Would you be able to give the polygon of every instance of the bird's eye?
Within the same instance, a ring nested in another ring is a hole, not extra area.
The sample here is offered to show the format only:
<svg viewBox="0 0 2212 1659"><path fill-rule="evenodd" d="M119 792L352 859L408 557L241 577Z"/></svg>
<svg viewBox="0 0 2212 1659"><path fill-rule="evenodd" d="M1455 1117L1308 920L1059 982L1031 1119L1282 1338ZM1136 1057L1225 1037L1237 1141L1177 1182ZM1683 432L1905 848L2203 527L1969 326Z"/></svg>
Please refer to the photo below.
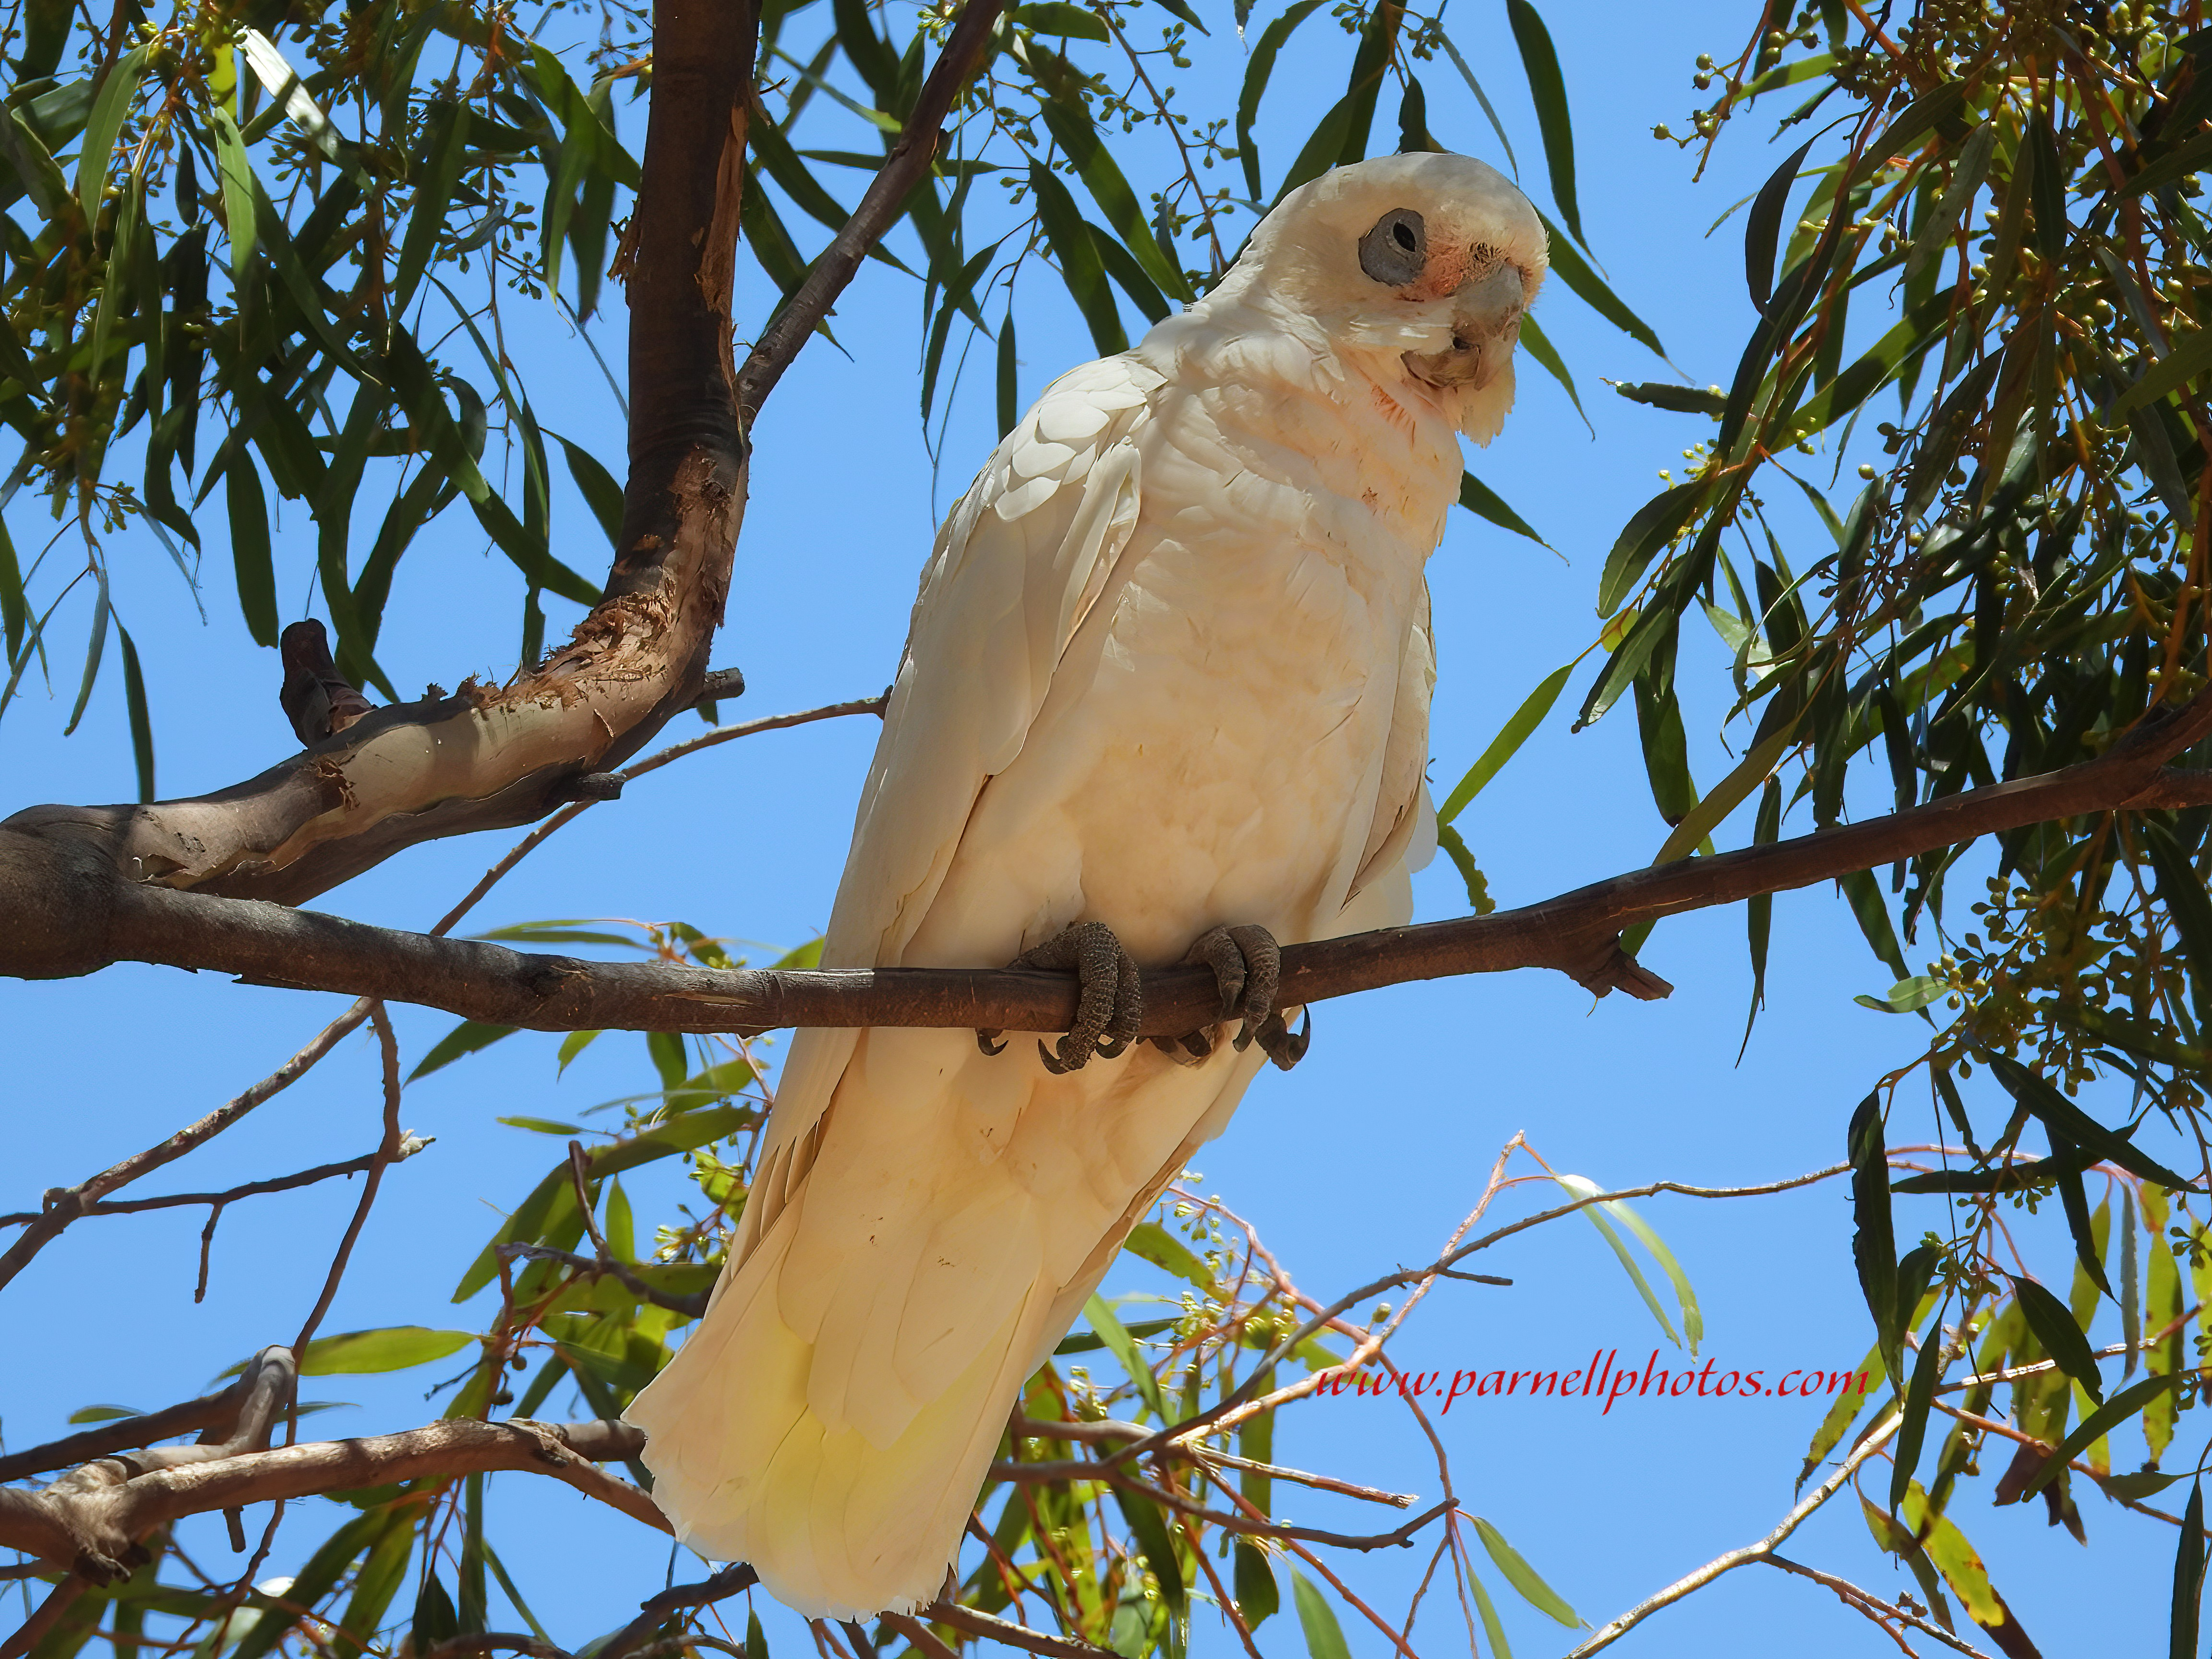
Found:
<svg viewBox="0 0 2212 1659"><path fill-rule="evenodd" d="M1361 269L1373 279L1391 287L1402 287L1419 276L1425 262L1425 233L1422 215L1412 210L1401 208L1386 212L1358 241Z"/></svg>

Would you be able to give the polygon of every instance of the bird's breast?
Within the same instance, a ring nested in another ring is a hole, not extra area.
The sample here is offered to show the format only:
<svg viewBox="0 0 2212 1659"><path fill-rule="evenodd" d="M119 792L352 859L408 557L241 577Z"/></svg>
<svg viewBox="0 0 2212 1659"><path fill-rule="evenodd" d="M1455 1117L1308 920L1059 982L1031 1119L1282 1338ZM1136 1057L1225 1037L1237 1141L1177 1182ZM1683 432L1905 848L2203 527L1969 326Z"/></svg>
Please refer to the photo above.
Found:
<svg viewBox="0 0 2212 1659"><path fill-rule="evenodd" d="M927 919L904 957L906 962L999 962L1078 918L1107 921L1139 961L1173 961L1199 932L1218 922L1260 922L1286 940L1314 937L1342 903L1347 842L1356 852L1369 834L1406 645L1433 537L1411 529L1440 486L1403 468L1404 453L1364 471L1336 465L1353 441L1340 432L1317 458L1313 440L1322 417L1304 410L1299 431L1261 437L1221 417L1208 397L1189 396L1155 410L1140 451L1142 514L1107 586L1054 672L1050 692L1012 761L986 786Z"/></svg>

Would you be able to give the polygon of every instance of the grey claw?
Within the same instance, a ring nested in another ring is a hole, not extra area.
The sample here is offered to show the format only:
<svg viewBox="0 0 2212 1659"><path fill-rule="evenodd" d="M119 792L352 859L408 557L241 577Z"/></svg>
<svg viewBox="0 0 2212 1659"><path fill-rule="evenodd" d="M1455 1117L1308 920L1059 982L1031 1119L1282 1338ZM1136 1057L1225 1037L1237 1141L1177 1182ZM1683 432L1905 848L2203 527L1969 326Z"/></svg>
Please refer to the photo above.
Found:
<svg viewBox="0 0 2212 1659"><path fill-rule="evenodd" d="M1077 1069L1080 1062L1073 1065L1063 1063L1046 1045L1042 1040L1039 1038L1038 1046L1041 1060L1049 1073L1055 1076L1066 1075L1071 1070Z"/></svg>
<svg viewBox="0 0 2212 1659"><path fill-rule="evenodd" d="M1303 1059L1310 1048L1311 1028L1310 1008L1304 1012L1300 1030L1296 1034L1290 1031L1279 1012L1273 1013L1255 1034L1267 1057L1279 1069L1288 1071Z"/></svg>
<svg viewBox="0 0 2212 1659"><path fill-rule="evenodd" d="M1004 1053L1007 1046L1004 1041L995 1042L992 1041L1000 1034L995 1030L986 1030L979 1029L975 1033L980 1050L986 1055L994 1057Z"/></svg>
<svg viewBox="0 0 2212 1659"><path fill-rule="evenodd" d="M1095 1045L1094 1053L1097 1057L1110 1060L1119 1058L1127 1049L1129 1045L1129 1039L1111 1036L1106 1036L1100 1039Z"/></svg>

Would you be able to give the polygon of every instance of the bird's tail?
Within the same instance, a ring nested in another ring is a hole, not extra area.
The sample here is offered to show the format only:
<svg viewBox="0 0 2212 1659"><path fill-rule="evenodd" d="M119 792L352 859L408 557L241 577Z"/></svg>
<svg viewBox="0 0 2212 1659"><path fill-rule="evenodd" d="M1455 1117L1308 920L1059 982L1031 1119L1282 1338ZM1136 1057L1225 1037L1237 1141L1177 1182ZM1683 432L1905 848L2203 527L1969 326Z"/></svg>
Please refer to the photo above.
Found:
<svg viewBox="0 0 2212 1659"><path fill-rule="evenodd" d="M814 1347L787 1326L775 1308L774 1285L789 1242L773 1232L738 1273L667 1367L625 1414L649 1437L645 1458L655 1478L655 1496L687 1544L710 1559L748 1561L778 1601L811 1617L866 1618L882 1611L907 1612L936 1599L1001 1433L1008 1407L1025 1379L1046 1297L1024 1297L947 1389L927 1403L886 1446L875 1444L856 1427L827 1425L806 1398Z"/></svg>
<svg viewBox="0 0 2212 1659"><path fill-rule="evenodd" d="M791 1116L763 1160L714 1303L671 1362L625 1413L648 1435L643 1456L679 1537L709 1559L749 1562L778 1600L811 1616L860 1617L917 1607L937 1598L1013 1403L1109 1267L1123 1239L1200 1142L1218 1128L1259 1059L1224 1049L1214 1067L1182 1069L1144 1049L1115 1065L1052 1078L1035 1060L983 1058L967 1033L877 1030L847 1036L833 1083L814 1075L829 1062L827 1034L805 1032L793 1048L779 1114L818 1092L833 1097L811 1121Z"/></svg>

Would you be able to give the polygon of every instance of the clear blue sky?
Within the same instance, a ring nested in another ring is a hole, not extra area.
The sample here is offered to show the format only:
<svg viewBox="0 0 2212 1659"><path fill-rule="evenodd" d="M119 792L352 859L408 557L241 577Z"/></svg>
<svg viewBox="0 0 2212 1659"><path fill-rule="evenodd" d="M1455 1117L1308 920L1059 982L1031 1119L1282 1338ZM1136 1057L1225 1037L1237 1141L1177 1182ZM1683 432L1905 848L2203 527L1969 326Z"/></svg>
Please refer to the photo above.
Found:
<svg viewBox="0 0 2212 1659"><path fill-rule="evenodd" d="M1846 1116L1875 1077L1915 1053L1921 1027L1851 1003L1887 986L1838 898L1819 890L1778 899L1768 1010L1738 1065L1749 977L1737 909L1664 924L1644 958L1679 988L1664 1004L1592 1000L1560 976L1532 974L1407 987L1319 1007L1308 1061L1255 1086L1231 1132L1200 1158L1205 1186L1254 1221L1304 1288L1324 1296L1430 1255L1474 1200L1500 1143L1520 1130L1555 1166L1615 1188L1661 1178L1721 1185L1771 1181L1839 1161ZM836 319L845 356L817 341L764 419L720 663L742 666L751 689L724 717L747 718L875 693L889 680L937 509L953 500L995 434L986 372L963 390L937 478L918 440L915 289L872 265ZM1440 660L1433 743L1440 796L1540 678L1589 642L1597 570L1617 529L1705 425L1627 404L1601 382L1670 374L1554 283L1538 314L1575 369L1595 434L1524 356L1518 410L1477 466L1564 556L1458 514L1431 567ZM1495 1522L1592 1625L1771 1526L1784 1512L1819 1406L1768 1400L1457 1405L1440 1427L1466 1506ZM865 719L752 738L663 772L583 819L507 880L477 914L484 927L547 916L673 919L777 949L808 939L825 921L874 726ZM298 1325L356 1198L349 1184L254 1201L222 1222L206 1302L191 1303L200 1212L80 1224L12 1286L6 1443L33 1444L84 1404L165 1405ZM1659 331L1689 381L1726 381L1749 324L1738 221L1704 233L1776 164L1766 113L1742 122L1702 183L1651 124L1683 121L1695 54L1732 52L1757 8L1550 8L1575 116L1584 222L1618 289ZM124 966L78 982L0 986L13 1063L2 1209L141 1147L260 1077L343 1006L338 1000ZM608 1037L556 1080L553 1038L522 1035L410 1089L404 1121L439 1145L393 1172L326 1331L403 1323L477 1328L489 1308L447 1304L460 1269L561 1145L492 1121L516 1112L558 1118L652 1085L641 1038ZM1847 1196L1836 1182L1774 1199L1642 1204L1693 1276L1718 1370L1855 1364L1870 1336L1850 1265ZM155 685L162 793L198 792L248 775L289 749L274 662L235 623L221 556L210 559L205 624L165 555L135 533L113 544L119 596ZM1570 737L1583 680L1462 823L1501 904L1523 902L1647 862L1661 843L1629 708ZM1595 1349L1640 1357L1664 1341L1595 1231L1576 1220L1522 1237L1477 1265L1514 1287L1440 1285L1393 1351L1407 1370L1579 1366ZM2043 1651L2142 1650L2162 1638L2174 1534L2081 1494L2094 1555L2027 1510L1956 1511ZM504 1477L495 1500L539 1546L507 1561L554 1634L573 1645L620 1623L667 1571L667 1547L553 1483ZM510 568L453 516L401 566L382 658L403 688L513 670L518 594ZM302 1084L145 1190L201 1190L368 1151L376 1138L375 1053L363 1032ZM1649 1624L1620 1650L1650 1656L1764 1649L1779 1632L1800 1656L1879 1651L1886 1642L1823 1589L1748 1568ZM133 787L118 676L104 680L82 728L64 741L74 666L0 725L14 803L126 799ZM1398 1408L1340 1399L1301 1407L1277 1429L1282 1461L1434 1496L1428 1446ZM393 926L426 927L509 842L503 836L418 848L323 898L319 908ZM516 308L552 423L616 461L617 413L587 358ZM1539 143L1500 4L1461 0L1450 21L1512 132L1530 191L1543 198ZM374 1432L425 1421L436 1367L387 1377L322 1379L307 1394L358 1405L311 1419L313 1433ZM1915 1587L1875 1550L1847 1494L1802 1531L1791 1553L1888 1595ZM1695 773L1719 776L1726 659L1717 640L1685 635L1681 672ZM1275 169L1336 91L1313 70L1325 13L1286 60L1262 137ZM1091 350L1071 307L1037 290L1019 314L1024 397ZM1427 70L1431 126L1446 143L1502 163L1495 139L1447 64ZM1347 1562L1350 1580L1401 1611L1426 1551ZM1242 70L1224 6L1187 85L1211 88ZM1567 1633L1507 1595L1503 1613L1522 1654L1561 1650ZM604 562L604 539L571 501L555 545L579 569ZM1466 909L1443 860L1417 885L1424 919ZM279 566L303 581L313 530L296 510L283 525ZM1370 1529L1371 1519L1321 1497L1288 1505L1300 1522ZM398 1009L410 1065L453 1021ZM1422 1615L1430 1648L1455 1650L1457 1610L1437 1600ZM188 1534L210 1571L236 1570L212 1524ZM641 1223L678 1196L673 1182L636 1182ZM1234 1638L1201 1613L1194 1650L1231 1653ZM1289 1612L1261 1633L1269 1653L1302 1649ZM740 314L759 314L765 283L748 268ZM1346 1616L1354 1654L1380 1652L1379 1638ZM1549 1201L1524 1188L1492 1213ZM332 1524L316 1502L300 1542ZM780 1655L804 1638L771 1620ZM18 544L39 532L19 501ZM618 362L619 316L600 337Z"/></svg>

